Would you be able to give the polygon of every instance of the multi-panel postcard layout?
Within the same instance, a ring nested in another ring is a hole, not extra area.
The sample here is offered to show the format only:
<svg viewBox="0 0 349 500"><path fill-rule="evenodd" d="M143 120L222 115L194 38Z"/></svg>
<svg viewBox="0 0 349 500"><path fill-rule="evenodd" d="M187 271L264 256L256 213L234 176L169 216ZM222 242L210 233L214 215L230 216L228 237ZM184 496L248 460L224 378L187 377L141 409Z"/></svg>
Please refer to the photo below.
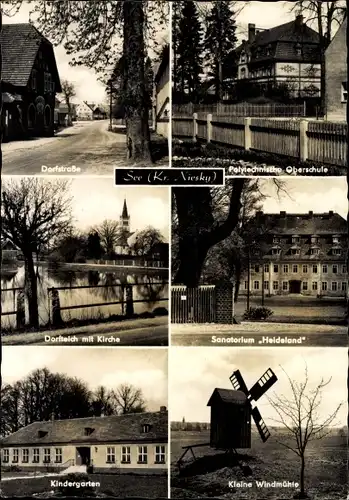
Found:
<svg viewBox="0 0 349 500"><path fill-rule="evenodd" d="M1 496L5 498L217 498L230 500L342 500L348 497L348 291L347 74L347 2L308 1L28 0L2 0L0 8L1 99L0 104L1 150Z"/></svg>

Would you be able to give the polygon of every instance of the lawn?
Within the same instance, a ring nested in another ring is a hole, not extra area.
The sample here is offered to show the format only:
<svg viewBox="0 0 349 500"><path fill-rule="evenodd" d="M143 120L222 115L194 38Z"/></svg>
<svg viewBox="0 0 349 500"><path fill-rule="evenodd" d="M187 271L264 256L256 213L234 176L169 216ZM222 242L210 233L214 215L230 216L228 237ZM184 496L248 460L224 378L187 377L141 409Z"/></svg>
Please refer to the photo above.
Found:
<svg viewBox="0 0 349 500"><path fill-rule="evenodd" d="M167 475L135 475L121 474L117 475L113 474L108 475L96 474L91 474L88 479L94 482L100 482L101 486L95 490L102 496L121 498L130 497L159 498L168 498L167 490L168 482ZM64 476L51 476L37 479L26 479L6 481L2 482L2 497L30 497L38 494L49 493L53 490L50 481L55 479L64 480Z"/></svg>
<svg viewBox="0 0 349 500"><path fill-rule="evenodd" d="M270 429L272 435L267 442L263 444L258 435L252 432L252 447L248 450L238 450L245 455L243 460L252 470L252 476L246 478L237 464L229 463L226 455L207 447L195 449L195 455L199 458L195 466L188 461L189 468L186 473L180 475L176 463L183 451L181 447L186 445L198 443L205 443L209 441L209 431L196 432L192 431L171 431L171 498L208 498L212 497L229 498L241 500L281 500L292 499L297 488L292 487L288 488L273 487L267 488L258 488L255 481L282 481L299 482L300 459L291 451L285 448L276 441L281 439L288 443L288 435L280 429ZM313 500L343 500L347 496L346 437L334 431L332 435L327 436L323 440L311 442L308 446L305 471L306 487L309 497ZM252 488L229 488L229 481L252 481Z"/></svg>
<svg viewBox="0 0 349 500"><path fill-rule="evenodd" d="M267 319L268 322L286 323L304 323L338 325L343 324L347 324L345 319L346 311L346 304L344 299L319 299L311 297L302 297L275 296L273 297L265 297L264 306L269 308L273 311L273 315ZM246 309L246 296L239 295L238 301L235 305L235 316L237 320L241 321L243 313ZM252 296L250 300L250 307L261 307L261 297L256 297Z"/></svg>

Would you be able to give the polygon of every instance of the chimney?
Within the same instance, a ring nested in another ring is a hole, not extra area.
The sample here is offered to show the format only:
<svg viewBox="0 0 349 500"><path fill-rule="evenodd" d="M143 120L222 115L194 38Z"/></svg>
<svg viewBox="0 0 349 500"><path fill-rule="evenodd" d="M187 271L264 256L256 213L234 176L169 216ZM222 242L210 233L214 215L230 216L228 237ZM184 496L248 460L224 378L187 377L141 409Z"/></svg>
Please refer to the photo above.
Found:
<svg viewBox="0 0 349 500"><path fill-rule="evenodd" d="M302 14L298 14L300 15L296 15L295 21L295 25L297 29L302 27L302 26L304 23L304 18Z"/></svg>
<svg viewBox="0 0 349 500"><path fill-rule="evenodd" d="M251 44L255 38L256 32L255 24L248 23L248 40Z"/></svg>
<svg viewBox="0 0 349 500"><path fill-rule="evenodd" d="M334 212L333 211L329 211L329 216L333 216L334 214Z"/></svg>
<svg viewBox="0 0 349 500"><path fill-rule="evenodd" d="M166 413L167 409L166 406L160 406L160 413Z"/></svg>
<svg viewBox="0 0 349 500"><path fill-rule="evenodd" d="M309 216L313 216L313 211L309 211Z"/></svg>
<svg viewBox="0 0 349 500"><path fill-rule="evenodd" d="M286 211L280 211L280 216L282 217L286 217Z"/></svg>

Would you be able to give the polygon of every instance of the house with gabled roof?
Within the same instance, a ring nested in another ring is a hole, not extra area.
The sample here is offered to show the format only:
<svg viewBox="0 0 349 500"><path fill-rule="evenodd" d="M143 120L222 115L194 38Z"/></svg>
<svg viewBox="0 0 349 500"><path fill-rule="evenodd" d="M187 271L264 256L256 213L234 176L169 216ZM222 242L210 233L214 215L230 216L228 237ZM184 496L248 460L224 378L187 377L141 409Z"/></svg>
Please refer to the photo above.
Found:
<svg viewBox="0 0 349 500"><path fill-rule="evenodd" d="M3 105L1 120L1 124L4 141L33 137L52 136L54 132L54 121L55 99L56 93L61 93L61 85L52 43L39 32L31 23L3 25L0 35L0 41L2 52L2 67L1 78Z"/></svg>
<svg viewBox="0 0 349 500"><path fill-rule="evenodd" d="M95 103L88 103L87 101L83 101L83 102L78 103L76 107L77 116L77 120L85 121L88 120L93 120L93 111L95 107Z"/></svg>
<svg viewBox="0 0 349 500"><path fill-rule="evenodd" d="M347 268L348 246L347 221L333 210L326 213L288 213L284 211L272 214L258 211L254 222L260 227L260 236L258 236L258 249L256 257L251 254L251 264L250 278L245 274L242 280L241 294L247 293L249 286L251 295L285 295L291 294L320 297L326 296L335 297L346 297L348 286L348 273Z"/></svg>
<svg viewBox="0 0 349 500"><path fill-rule="evenodd" d="M109 416L78 418L34 422L3 438L1 445L2 451L2 466L16 466L26 471L35 470L70 471L91 467L94 472L167 473L168 413L166 407L160 407L160 411Z"/></svg>
<svg viewBox="0 0 349 500"><path fill-rule="evenodd" d="M302 15L297 15L293 21L268 29L257 29L255 24L248 24L248 39L243 41L235 51L238 62L237 75L236 81L252 83L265 90L268 85L286 84L289 88L292 97L303 98L320 98L321 74L320 43L319 34L306 24Z"/></svg>
<svg viewBox="0 0 349 500"><path fill-rule="evenodd" d="M347 59L347 19L346 17L328 47L325 53L325 74L326 116L327 120L336 121L347 121L347 76L348 72Z"/></svg>

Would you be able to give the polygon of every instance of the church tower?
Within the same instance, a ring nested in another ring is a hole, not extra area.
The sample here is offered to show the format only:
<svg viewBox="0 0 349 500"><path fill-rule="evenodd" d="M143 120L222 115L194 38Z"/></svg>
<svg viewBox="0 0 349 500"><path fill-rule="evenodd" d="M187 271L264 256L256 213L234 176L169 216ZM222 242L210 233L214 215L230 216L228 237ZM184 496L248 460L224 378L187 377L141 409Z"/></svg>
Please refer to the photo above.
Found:
<svg viewBox="0 0 349 500"><path fill-rule="evenodd" d="M130 232L130 215L129 217L126 201L126 199L124 199L122 214L120 217L120 225L122 229L128 232Z"/></svg>

